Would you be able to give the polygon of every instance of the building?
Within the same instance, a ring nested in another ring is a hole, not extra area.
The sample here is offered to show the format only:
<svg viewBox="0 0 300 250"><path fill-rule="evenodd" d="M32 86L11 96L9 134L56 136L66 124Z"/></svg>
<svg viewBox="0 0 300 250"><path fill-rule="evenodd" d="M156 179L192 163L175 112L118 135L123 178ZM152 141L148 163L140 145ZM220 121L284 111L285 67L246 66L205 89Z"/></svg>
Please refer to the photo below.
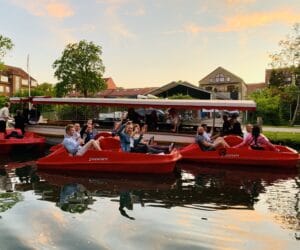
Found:
<svg viewBox="0 0 300 250"><path fill-rule="evenodd" d="M97 95L100 93L104 93L105 92L104 96L105 95L107 95L117 89L117 87L115 83L111 77L107 77L109 78L103 78L103 80L104 80L107 87L106 90L102 91L95 95L95 96L100 97L104 97L102 96ZM73 85L73 90L69 92L67 96L70 97L80 97L81 95L81 97L84 96L75 90L75 85Z"/></svg>
<svg viewBox="0 0 300 250"><path fill-rule="evenodd" d="M260 82L262 83L247 83L247 97L248 97L254 92L258 90L266 88L269 85L264 82Z"/></svg>
<svg viewBox="0 0 300 250"><path fill-rule="evenodd" d="M28 90L29 88L29 81L30 83L30 87L33 88L37 87L38 85L37 81L34 78L30 77L30 82L29 80L29 76L23 69L16 67L5 65L5 69L1 71L0 72L0 95L8 96L12 96L17 92L21 90Z"/></svg>
<svg viewBox="0 0 300 250"><path fill-rule="evenodd" d="M289 85L293 83L293 76L291 72L290 68L279 68L277 69L266 69L265 72L265 82L268 86L270 83L270 81L272 77L276 77L279 81L280 80L282 84ZM299 80L297 81L300 81L300 78L298 77ZM295 82L296 78L294 81Z"/></svg>
<svg viewBox="0 0 300 250"><path fill-rule="evenodd" d="M246 95L247 87L244 81L239 77L225 69L221 67L216 68L216 69L199 81L199 87L204 89L208 91L210 91L221 94L222 95L229 99L239 100L244 99L245 99Z"/></svg>
<svg viewBox="0 0 300 250"><path fill-rule="evenodd" d="M215 94L209 91L202 89L201 89L194 85L190 83L183 81L179 81L177 82L172 82L161 87L155 89L150 92L149 94L164 98L166 98L177 95L187 95L195 99L215 99Z"/></svg>

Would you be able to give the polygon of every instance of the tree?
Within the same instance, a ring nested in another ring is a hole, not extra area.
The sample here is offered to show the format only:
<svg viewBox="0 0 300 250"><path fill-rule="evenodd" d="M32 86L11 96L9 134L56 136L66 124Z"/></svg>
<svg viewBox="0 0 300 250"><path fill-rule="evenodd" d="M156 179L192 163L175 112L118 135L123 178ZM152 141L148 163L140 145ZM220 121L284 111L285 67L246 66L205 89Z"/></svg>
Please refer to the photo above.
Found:
<svg viewBox="0 0 300 250"><path fill-rule="evenodd" d="M102 51L101 46L97 46L92 42L88 42L83 40L78 43L68 44L62 54L61 58L57 59L53 64L55 71L54 75L60 81L56 84L55 89L57 96L63 96L70 92L74 90L84 95L84 97L87 97L89 93L93 93L97 92L106 88L105 82L102 77L105 69L101 59Z"/></svg>
<svg viewBox="0 0 300 250"><path fill-rule="evenodd" d="M272 61L271 65L275 69L284 69L290 73L292 85L299 87L296 89L297 95L295 106L292 119L290 123L292 125L294 125L297 115L300 109L300 88L299 90L300 84L300 23L296 23L293 28L293 34L287 36L285 40L281 40L279 43L281 50L277 53L275 53L270 56ZM285 83L279 83L281 74L279 78L275 78L273 74L273 78L272 80L275 84L273 85L285 85Z"/></svg>
<svg viewBox="0 0 300 250"><path fill-rule="evenodd" d="M5 56L8 51L12 49L14 45L11 40L10 38L5 37L1 35L0 36L0 70L3 70L4 66L4 63L2 62L2 58Z"/></svg>
<svg viewBox="0 0 300 250"><path fill-rule="evenodd" d="M43 84L39 84L36 88L31 89L31 96L48 96L53 97L55 93L54 92L54 87L52 84L48 83L41 83ZM29 92L27 88L26 90L22 90L15 93L15 96L20 97L27 97L29 96Z"/></svg>
<svg viewBox="0 0 300 250"><path fill-rule="evenodd" d="M256 112L257 116L265 117L264 120L267 124L278 125L279 125L281 120L280 113L281 115L280 108L280 101L281 99L279 94L275 92L274 92L272 88L263 88L265 89L254 91L251 95L251 99L252 99L256 102L257 106Z"/></svg>

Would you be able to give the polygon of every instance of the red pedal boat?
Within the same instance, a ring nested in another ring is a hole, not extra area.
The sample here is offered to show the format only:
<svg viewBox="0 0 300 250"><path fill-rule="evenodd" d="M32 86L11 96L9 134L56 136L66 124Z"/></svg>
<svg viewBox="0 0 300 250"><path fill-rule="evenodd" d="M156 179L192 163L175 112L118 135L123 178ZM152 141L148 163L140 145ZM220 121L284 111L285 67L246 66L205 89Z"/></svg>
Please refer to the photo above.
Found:
<svg viewBox="0 0 300 250"><path fill-rule="evenodd" d="M177 161L182 157L177 149L173 149L171 153L162 155L156 154L128 153L120 151L120 141L116 138L108 137L101 139L101 145L102 151L93 150L89 150L82 156L73 156L68 153L64 147L60 146L46 157L40 158L37 162L37 166L39 170L43 169L64 170L77 170L101 172L112 172L135 173L149 173L154 174L169 173L173 171Z"/></svg>
<svg viewBox="0 0 300 250"><path fill-rule="evenodd" d="M195 143L187 146L181 149L180 152L182 156L182 159L195 162L208 163L223 165L248 166L253 166L262 167L267 166L277 168L295 168L297 165L300 158L298 152L295 150L286 146L279 145L275 145L279 152L267 150L255 150L250 147L234 148L221 148L214 151L202 151L198 145ZM227 136L224 138L230 146L236 145L242 141L242 138L235 136Z"/></svg>
<svg viewBox="0 0 300 250"><path fill-rule="evenodd" d="M7 134L1 133L0 134L0 154L7 154L11 152L13 150L17 148L24 150L27 148L38 147L36 148L41 150L44 148L46 140L45 138L38 135L32 132L25 132L24 136L22 138L22 132L18 129L8 129L6 130ZM13 132L14 136L12 136L8 137L9 134L10 136Z"/></svg>

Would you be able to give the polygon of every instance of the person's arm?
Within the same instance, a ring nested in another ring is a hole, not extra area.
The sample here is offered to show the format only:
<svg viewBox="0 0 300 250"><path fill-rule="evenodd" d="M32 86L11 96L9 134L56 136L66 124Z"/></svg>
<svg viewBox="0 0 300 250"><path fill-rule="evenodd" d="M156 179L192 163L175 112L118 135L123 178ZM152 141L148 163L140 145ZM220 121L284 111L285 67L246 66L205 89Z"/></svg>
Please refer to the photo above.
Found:
<svg viewBox="0 0 300 250"><path fill-rule="evenodd" d="M119 135L120 135L124 129L126 125L127 124L125 124L121 125L118 129L117 127L116 134Z"/></svg>
<svg viewBox="0 0 300 250"><path fill-rule="evenodd" d="M252 139L252 135L251 134L247 134L249 135L239 144L231 147L234 148L238 148L242 147L246 145L250 145Z"/></svg>
<svg viewBox="0 0 300 250"><path fill-rule="evenodd" d="M273 151L278 151L278 150L268 139L267 140L265 136L261 136L261 134L259 138L259 143L262 145L266 145L268 148L269 149Z"/></svg>

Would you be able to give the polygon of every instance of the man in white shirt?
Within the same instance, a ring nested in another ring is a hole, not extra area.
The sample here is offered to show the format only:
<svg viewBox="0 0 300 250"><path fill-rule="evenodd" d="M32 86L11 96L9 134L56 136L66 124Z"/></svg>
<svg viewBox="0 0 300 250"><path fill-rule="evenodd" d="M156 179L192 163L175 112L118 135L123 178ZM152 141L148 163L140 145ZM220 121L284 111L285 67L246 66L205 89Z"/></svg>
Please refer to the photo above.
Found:
<svg viewBox="0 0 300 250"><path fill-rule="evenodd" d="M5 133L6 131L6 124L8 119L11 118L9 112L10 103L5 103L4 107L0 109L0 132L1 132Z"/></svg>

